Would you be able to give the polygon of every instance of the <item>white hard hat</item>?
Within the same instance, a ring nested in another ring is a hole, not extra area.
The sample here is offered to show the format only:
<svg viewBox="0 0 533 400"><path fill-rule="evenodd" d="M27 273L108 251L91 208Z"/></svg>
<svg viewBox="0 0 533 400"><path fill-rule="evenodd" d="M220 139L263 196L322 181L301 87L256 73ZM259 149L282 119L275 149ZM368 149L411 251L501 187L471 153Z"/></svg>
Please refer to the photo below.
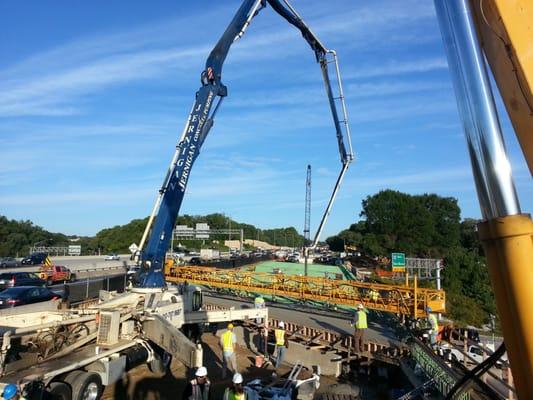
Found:
<svg viewBox="0 0 533 400"><path fill-rule="evenodd" d="M280 321L278 325L279 325L280 328L284 328L285 326L284 322L282 321Z"/></svg>
<svg viewBox="0 0 533 400"><path fill-rule="evenodd" d="M358 304L357 307L358 309L362 309L365 307L361 304Z"/></svg>
<svg viewBox="0 0 533 400"><path fill-rule="evenodd" d="M207 371L206 367L202 366L198 368L195 374L196 376L200 377L207 376Z"/></svg>
<svg viewBox="0 0 533 400"><path fill-rule="evenodd" d="M232 382L236 384L241 384L243 382L243 378L241 374L239 373L235 373L233 376Z"/></svg>

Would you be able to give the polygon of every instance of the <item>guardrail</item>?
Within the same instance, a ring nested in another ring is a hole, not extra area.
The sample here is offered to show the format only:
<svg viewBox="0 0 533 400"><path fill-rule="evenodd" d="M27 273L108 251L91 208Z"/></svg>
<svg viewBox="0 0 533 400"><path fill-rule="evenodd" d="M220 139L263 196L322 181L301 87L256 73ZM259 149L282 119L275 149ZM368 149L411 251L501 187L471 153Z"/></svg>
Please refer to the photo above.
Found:
<svg viewBox="0 0 533 400"><path fill-rule="evenodd" d="M84 272L97 271L101 271L112 270L121 269L125 271L127 270L127 267L126 267L122 265L120 266L115 266L97 267L96 266L91 268L79 269L78 269L73 272Z"/></svg>

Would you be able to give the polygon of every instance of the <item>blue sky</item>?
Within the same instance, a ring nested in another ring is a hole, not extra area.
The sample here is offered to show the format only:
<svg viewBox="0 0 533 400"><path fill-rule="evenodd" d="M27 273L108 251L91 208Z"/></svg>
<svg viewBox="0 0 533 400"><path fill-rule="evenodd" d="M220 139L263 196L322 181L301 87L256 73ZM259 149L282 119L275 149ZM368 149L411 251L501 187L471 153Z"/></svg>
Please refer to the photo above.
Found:
<svg viewBox="0 0 533 400"><path fill-rule="evenodd" d="M89 236L101 229L149 215L193 100L206 58L241 2L237 1L130 1L44 2L36 1L5 1L0 4L0 214L13 219L29 219L48 230ZM362 199L388 188L414 194L431 193L458 198L463 218L481 215L432 1L315 1L293 0L293 4L327 47L337 50L340 60L356 158L349 171L324 233L331 236L359 219ZM312 230L316 227L340 166L332 123L318 65L311 50L295 29L267 7L254 21L244 37L232 47L222 74L229 91L192 172L181 214L225 213L235 219L267 228L293 225L303 231L306 165L313 165ZM505 114L503 128L523 211L530 213L533 207L531 177Z"/></svg>

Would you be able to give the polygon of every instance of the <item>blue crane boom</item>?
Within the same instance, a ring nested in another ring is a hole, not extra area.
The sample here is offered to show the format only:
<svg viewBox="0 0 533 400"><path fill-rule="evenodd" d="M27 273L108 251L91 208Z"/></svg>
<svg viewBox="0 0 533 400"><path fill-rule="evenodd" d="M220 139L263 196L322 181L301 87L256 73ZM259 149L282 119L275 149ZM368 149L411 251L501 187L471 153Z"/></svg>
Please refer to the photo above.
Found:
<svg viewBox="0 0 533 400"><path fill-rule="evenodd" d="M317 60L320 64L334 122L341 161L343 167L315 239L315 244L334 200L336 193L349 164L353 159L345 104L337 61L336 53L323 45L286 0L244 0L231 22L211 52L206 62L205 70L201 74L201 86L196 94L195 101L171 162L140 244L141 265L149 270L142 282L141 287L165 287L163 269L166 255L175 222L184 197L185 191L192 167L200 151L202 145L213 124L215 115L223 99L227 94L227 88L222 83L221 78L223 65L232 43L242 36L252 20L267 3L278 13L290 23L298 28L314 52ZM338 97L334 97L328 70L328 64L335 62L339 93ZM336 101L341 100L343 120L339 120ZM346 134L348 145L348 150L345 144L343 129ZM144 249L144 242L148 237L148 241Z"/></svg>

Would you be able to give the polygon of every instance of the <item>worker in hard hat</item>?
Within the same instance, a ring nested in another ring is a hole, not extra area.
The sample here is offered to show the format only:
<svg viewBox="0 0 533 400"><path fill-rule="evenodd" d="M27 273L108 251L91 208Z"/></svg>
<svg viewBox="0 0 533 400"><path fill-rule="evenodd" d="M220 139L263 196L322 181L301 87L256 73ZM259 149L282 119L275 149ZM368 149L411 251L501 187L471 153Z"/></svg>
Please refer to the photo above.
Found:
<svg viewBox="0 0 533 400"><path fill-rule="evenodd" d="M243 386L243 376L239 373L235 373L232 380L232 384L227 388L224 393L223 400L247 400L248 396Z"/></svg>
<svg viewBox="0 0 533 400"><path fill-rule="evenodd" d="M367 317L368 311L362 304L358 304L355 311L351 324L354 328L354 342L353 346L356 353L360 353L364 352L364 338L366 330L368 326L367 321Z"/></svg>
<svg viewBox="0 0 533 400"><path fill-rule="evenodd" d="M276 345L276 360L275 367L277 370L280 366L284 358L286 349L288 348L288 341L286 336L285 325L283 321L280 321L277 328L274 330L275 335Z"/></svg>
<svg viewBox="0 0 533 400"><path fill-rule="evenodd" d="M19 393L17 385L13 384L9 384L5 386L3 391L1 395L2 399L3 400L17 400L21 398L20 394Z"/></svg>
<svg viewBox="0 0 533 400"><path fill-rule="evenodd" d="M439 329L438 324L437 316L433 313L431 307L427 306L429 307L426 307L426 311L428 315L427 320L429 324L430 328L428 334L429 332L430 338L430 343L431 347L435 347L437 343L437 338Z"/></svg>
<svg viewBox="0 0 533 400"><path fill-rule="evenodd" d="M195 376L192 380L188 382L181 398L185 400L211 400L212 397L210 391L210 381L208 377L207 370L204 366L200 366L195 372Z"/></svg>
<svg viewBox="0 0 533 400"><path fill-rule="evenodd" d="M237 340L235 335L233 331L234 327L233 323L229 323L225 332L221 336L220 344L222 348L223 354L223 360L222 379L225 379L228 367L228 363L230 364L233 372L236 373L237 371L237 363L235 351L235 348Z"/></svg>

